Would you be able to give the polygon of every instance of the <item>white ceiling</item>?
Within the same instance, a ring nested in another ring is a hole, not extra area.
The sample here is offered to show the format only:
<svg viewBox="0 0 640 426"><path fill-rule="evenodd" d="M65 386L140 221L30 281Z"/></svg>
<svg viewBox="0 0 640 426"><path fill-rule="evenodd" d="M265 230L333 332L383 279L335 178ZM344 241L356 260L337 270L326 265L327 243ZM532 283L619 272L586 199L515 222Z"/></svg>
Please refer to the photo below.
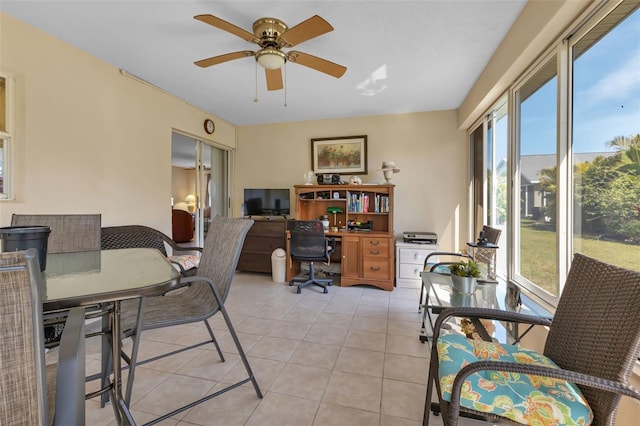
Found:
<svg viewBox="0 0 640 426"><path fill-rule="evenodd" d="M449 109L458 108L482 70L526 3L526 0L306 1L104 0L52 0L42 1L20 0L1 0L0 10L48 33L236 125L245 125ZM267 92L263 70L259 69L257 89L259 101L253 102L256 95L256 65L252 56L203 69L194 65L196 60L240 50L258 50L257 46L193 18L197 14L212 14L252 33L252 22L261 17L277 17L291 27L317 14L334 26L334 31L297 45L295 49L344 65L349 69L342 78L338 79L297 64L286 65L286 108L284 90Z"/></svg>

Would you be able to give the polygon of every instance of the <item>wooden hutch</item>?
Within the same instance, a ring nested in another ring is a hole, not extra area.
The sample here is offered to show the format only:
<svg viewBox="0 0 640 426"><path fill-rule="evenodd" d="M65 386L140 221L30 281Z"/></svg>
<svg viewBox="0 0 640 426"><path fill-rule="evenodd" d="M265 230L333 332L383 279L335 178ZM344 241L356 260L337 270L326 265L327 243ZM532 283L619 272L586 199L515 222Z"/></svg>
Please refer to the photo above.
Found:
<svg viewBox="0 0 640 426"><path fill-rule="evenodd" d="M296 220L312 220L324 215L328 216L330 229L325 235L336 238L341 266L340 286L363 284L372 285L390 291L394 288L394 278L393 185L384 184L380 185L294 185L296 201ZM299 271L299 265L287 257L287 282Z"/></svg>

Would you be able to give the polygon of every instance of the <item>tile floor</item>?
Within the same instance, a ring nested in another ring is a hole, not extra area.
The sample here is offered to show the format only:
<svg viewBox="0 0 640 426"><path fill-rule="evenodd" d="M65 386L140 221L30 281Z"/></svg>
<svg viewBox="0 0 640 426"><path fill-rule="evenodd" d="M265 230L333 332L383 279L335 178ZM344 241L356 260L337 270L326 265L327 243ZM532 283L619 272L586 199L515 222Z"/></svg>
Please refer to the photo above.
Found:
<svg viewBox="0 0 640 426"><path fill-rule="evenodd" d="M413 289L398 288L390 292L367 286L331 287L328 294L323 294L320 289L308 287L300 294L286 284L272 282L270 275L238 272L235 277L226 306L264 396L259 400L250 383L235 389L160 423L164 425L242 425L313 426L346 425L413 426L421 423L428 370L429 346L418 341L420 315L417 311L418 292ZM138 367L132 400L132 415L141 424L245 377L245 372L221 315L209 320L227 360L222 364L211 344ZM143 332L139 360L164 351L203 340L207 329L200 323ZM97 400L87 401L86 425L115 425L111 405L101 408ZM99 370L99 338L91 338L87 344L87 372ZM441 425L441 417L432 417L432 424ZM87 390L95 390L96 382L87 385ZM462 425L477 424L464 419Z"/></svg>

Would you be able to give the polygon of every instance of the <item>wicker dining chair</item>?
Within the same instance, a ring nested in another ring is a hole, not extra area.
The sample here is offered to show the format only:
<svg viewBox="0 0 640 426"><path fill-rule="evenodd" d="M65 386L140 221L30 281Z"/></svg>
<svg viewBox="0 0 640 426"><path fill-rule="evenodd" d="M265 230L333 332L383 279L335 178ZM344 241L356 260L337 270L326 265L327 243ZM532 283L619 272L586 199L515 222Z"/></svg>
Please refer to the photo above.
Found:
<svg viewBox="0 0 640 426"><path fill-rule="evenodd" d="M217 217L212 220L203 249L197 276L181 278L180 285L185 290L162 296L148 297L137 300L125 301L122 305L122 322L123 337L132 337L134 343L130 355L124 357L129 363L129 373L125 397L126 401L130 402L136 366L213 342L221 362L226 360L207 320L217 313L221 313L247 373L247 378L165 415L156 420L165 419L245 383L251 382L258 397L262 399L262 394L224 305L229 292L245 237L254 220ZM208 340L142 361L137 360L141 331L197 322L203 322L209 334ZM139 306L143 307L140 316Z"/></svg>
<svg viewBox="0 0 640 426"><path fill-rule="evenodd" d="M85 423L85 364L84 313L82 308L72 308L67 317L58 354L58 363L45 365L41 291L43 286L36 249L23 251L0 253L0 321L2 328L0 335L0 410L0 423L4 425L79 425ZM64 390L56 393L56 388Z"/></svg>
<svg viewBox="0 0 640 426"><path fill-rule="evenodd" d="M478 308L449 308L440 313L435 324L423 424L429 425L432 392L435 388L444 423L449 426L457 424L459 416L470 416L498 423L531 424L527 421L538 421L534 424L566 424L572 421L576 424L614 425L618 404L622 395L640 400L640 393L628 384L640 351L640 323L637 317L640 304L640 273L607 264L580 254L575 254L565 285L552 320L517 313ZM442 325L453 317L477 318L549 326L549 332L542 354L517 346L468 339L457 333L441 334Z"/></svg>

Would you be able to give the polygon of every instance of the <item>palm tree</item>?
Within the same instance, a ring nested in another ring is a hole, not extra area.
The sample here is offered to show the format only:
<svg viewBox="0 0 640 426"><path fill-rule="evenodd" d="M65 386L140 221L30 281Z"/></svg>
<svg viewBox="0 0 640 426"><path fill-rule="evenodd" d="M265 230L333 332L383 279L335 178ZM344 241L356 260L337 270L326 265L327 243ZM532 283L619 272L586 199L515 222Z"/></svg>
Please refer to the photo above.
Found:
<svg viewBox="0 0 640 426"><path fill-rule="evenodd" d="M607 142L607 145L617 150L619 155L615 155L621 163L617 166L618 170L626 174L630 174L640 176L640 134L626 137L624 136L617 136Z"/></svg>

